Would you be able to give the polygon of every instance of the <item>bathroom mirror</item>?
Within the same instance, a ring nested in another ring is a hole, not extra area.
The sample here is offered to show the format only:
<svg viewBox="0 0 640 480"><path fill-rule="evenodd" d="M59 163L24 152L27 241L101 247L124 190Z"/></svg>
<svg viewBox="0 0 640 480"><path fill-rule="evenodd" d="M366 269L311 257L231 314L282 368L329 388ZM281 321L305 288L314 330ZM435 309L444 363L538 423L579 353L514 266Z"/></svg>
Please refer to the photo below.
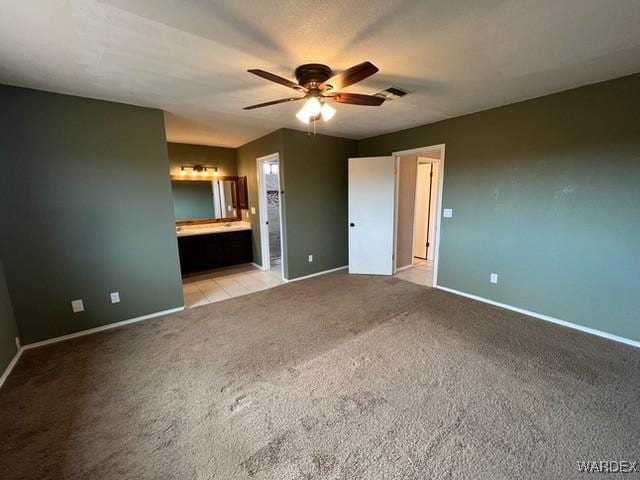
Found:
<svg viewBox="0 0 640 480"><path fill-rule="evenodd" d="M220 176L208 179L202 178L189 179L172 177L171 181L176 223L178 225L241 220L241 208L239 182L237 177Z"/></svg>

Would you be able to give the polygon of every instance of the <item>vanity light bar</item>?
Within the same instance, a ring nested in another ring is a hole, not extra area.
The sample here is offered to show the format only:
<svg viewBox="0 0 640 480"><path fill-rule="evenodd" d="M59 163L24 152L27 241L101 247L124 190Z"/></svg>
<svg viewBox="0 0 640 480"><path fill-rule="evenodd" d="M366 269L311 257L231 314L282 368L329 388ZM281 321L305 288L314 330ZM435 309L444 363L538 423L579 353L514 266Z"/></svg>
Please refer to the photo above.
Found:
<svg viewBox="0 0 640 480"><path fill-rule="evenodd" d="M213 170L213 175L216 176L218 175L218 168L214 166L194 165L180 165L180 176L187 176L187 170L190 169L192 176L197 176L201 174L203 176L207 176L211 175L210 170Z"/></svg>

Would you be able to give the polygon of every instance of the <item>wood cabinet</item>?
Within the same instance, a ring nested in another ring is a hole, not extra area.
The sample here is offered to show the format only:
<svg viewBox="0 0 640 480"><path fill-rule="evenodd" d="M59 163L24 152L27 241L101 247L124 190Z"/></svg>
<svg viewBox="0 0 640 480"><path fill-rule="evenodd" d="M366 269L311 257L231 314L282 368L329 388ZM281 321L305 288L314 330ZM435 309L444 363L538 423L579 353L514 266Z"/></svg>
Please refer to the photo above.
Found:
<svg viewBox="0 0 640 480"><path fill-rule="evenodd" d="M178 237L181 272L185 274L208 270L238 264L253 262L251 230L238 231Z"/></svg>

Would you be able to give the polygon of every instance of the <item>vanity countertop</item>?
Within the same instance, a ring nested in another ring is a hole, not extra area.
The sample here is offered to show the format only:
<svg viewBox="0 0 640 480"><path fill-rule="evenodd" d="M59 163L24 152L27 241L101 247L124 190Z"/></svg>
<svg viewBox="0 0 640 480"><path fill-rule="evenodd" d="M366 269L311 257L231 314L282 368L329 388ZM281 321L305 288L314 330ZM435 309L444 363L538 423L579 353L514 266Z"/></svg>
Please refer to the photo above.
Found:
<svg viewBox="0 0 640 480"><path fill-rule="evenodd" d="M230 232L234 231L251 230L251 226L250 222L240 221L232 222L225 223L221 222L208 224L188 225L177 227L181 230L176 229L176 235L179 237L199 235L209 234Z"/></svg>

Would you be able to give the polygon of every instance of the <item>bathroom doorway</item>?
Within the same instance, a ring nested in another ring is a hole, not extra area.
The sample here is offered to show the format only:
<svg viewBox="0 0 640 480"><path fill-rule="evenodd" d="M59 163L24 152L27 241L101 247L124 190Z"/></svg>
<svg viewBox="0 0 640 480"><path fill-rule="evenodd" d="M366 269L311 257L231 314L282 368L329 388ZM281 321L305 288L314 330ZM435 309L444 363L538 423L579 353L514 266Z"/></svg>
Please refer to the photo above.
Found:
<svg viewBox="0 0 640 480"><path fill-rule="evenodd" d="M281 269L282 255L282 192L281 188L279 155L276 153L257 159L257 173L258 181L261 251L262 265L263 270Z"/></svg>
<svg viewBox="0 0 640 480"><path fill-rule="evenodd" d="M396 179L395 265L396 277L431 287L437 285L437 273L441 204L442 198L444 158L444 145L433 146L399 152L395 152L397 174Z"/></svg>

